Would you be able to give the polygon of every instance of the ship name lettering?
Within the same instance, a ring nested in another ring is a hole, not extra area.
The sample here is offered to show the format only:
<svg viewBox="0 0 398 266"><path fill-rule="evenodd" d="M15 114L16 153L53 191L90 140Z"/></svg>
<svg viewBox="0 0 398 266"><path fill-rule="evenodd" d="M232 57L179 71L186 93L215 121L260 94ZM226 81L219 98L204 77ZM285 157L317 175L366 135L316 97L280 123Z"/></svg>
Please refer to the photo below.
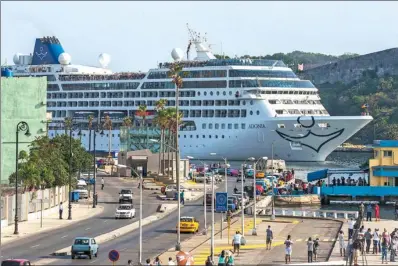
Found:
<svg viewBox="0 0 398 266"><path fill-rule="evenodd" d="M266 125L264 124L249 124L249 128L251 129L262 128L266 128Z"/></svg>

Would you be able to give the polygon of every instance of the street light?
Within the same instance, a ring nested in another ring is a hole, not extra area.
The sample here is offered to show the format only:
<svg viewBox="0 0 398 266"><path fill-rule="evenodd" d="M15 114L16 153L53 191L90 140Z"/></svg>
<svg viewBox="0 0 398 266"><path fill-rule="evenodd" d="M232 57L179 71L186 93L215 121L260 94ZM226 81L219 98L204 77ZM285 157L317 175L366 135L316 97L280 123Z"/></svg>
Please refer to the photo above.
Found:
<svg viewBox="0 0 398 266"><path fill-rule="evenodd" d="M256 159L253 157L249 157L248 159L243 162L241 169L241 195L242 199L241 203L242 211L241 209L242 217L241 222L242 232L242 236L244 236L244 203L243 198L244 200L244 169L243 167L249 159L249 161L253 161Z"/></svg>
<svg viewBox="0 0 398 266"><path fill-rule="evenodd" d="M215 219L214 215L215 211L215 207L214 205L215 197L214 180L214 172L212 169L211 173L212 173L211 183L212 181L211 187L212 185L212 218L211 235L211 251L212 261L214 261L214 239L215 231L214 233ZM211 156L215 156L217 154L215 153L210 153ZM222 220L223 222L223 218L222 216ZM221 231L222 233L222 230Z"/></svg>
<svg viewBox="0 0 398 266"><path fill-rule="evenodd" d="M19 138L19 132L25 132L25 136L29 137L31 135L30 133L29 126L26 122L22 121L17 124L16 129L16 163L15 182L15 215L14 234L17 235L19 234L18 225L18 164L19 154L18 150Z"/></svg>
<svg viewBox="0 0 398 266"><path fill-rule="evenodd" d="M256 230L256 221L257 205L256 190L257 192L256 185L256 164L261 160L268 160L268 157L260 157L254 164L254 169L253 190L254 208L253 225L252 235L257 235Z"/></svg>
<svg viewBox="0 0 398 266"><path fill-rule="evenodd" d="M272 179L272 209L271 220L275 220L275 211L274 207L275 203L274 200L275 202L274 187L274 183ZM272 143L272 149L271 153L272 157L271 158L272 170L272 174L274 177L274 144L276 140L275 139Z"/></svg>
<svg viewBox="0 0 398 266"><path fill-rule="evenodd" d="M71 197L72 191L71 187L72 177L72 159L73 155L72 150L72 132L78 130L79 130L79 133L77 134L80 134L80 130L73 123L73 121L71 121L71 123L69 126L69 143L70 147L69 156L69 194L68 213L68 220L72 220L72 212Z"/></svg>
<svg viewBox="0 0 398 266"><path fill-rule="evenodd" d="M98 132L102 137L104 134L104 132L99 130L100 128L100 123L97 123L97 129L93 130L94 134L93 139L93 177L94 181L93 196L93 208L96 208L98 197L97 199L96 192L96 165L97 167L96 160L96 137ZM90 136L91 138L91 134L90 132Z"/></svg>

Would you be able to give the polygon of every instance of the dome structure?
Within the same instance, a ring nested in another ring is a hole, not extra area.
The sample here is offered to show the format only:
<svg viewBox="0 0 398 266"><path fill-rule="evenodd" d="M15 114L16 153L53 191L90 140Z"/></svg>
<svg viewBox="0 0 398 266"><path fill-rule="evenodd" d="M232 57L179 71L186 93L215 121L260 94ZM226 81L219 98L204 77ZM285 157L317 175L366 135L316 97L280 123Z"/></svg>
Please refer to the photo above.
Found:
<svg viewBox="0 0 398 266"><path fill-rule="evenodd" d="M61 53L58 58L58 62L62 65L67 65L71 63L71 56L67 53Z"/></svg>
<svg viewBox="0 0 398 266"><path fill-rule="evenodd" d="M101 66L104 68L108 66L111 60L111 56L109 54L105 53L101 53L99 56L98 60Z"/></svg>
<svg viewBox="0 0 398 266"><path fill-rule="evenodd" d="M183 49L178 48L174 48L171 53L172 58L176 61L181 61L183 59L184 53L182 50Z"/></svg>
<svg viewBox="0 0 398 266"><path fill-rule="evenodd" d="M15 65L21 64L20 63L20 59L19 59L22 54L20 53L16 53L13 57L13 61Z"/></svg>

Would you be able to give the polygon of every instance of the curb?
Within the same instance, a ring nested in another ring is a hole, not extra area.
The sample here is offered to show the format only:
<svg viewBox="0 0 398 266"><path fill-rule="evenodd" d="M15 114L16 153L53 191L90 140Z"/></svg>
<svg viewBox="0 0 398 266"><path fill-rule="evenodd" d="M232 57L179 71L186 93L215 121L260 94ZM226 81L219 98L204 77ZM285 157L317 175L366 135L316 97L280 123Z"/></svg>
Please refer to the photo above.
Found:
<svg viewBox="0 0 398 266"><path fill-rule="evenodd" d="M94 237L97 243L97 244L101 244L110 240L112 240L119 237L123 235L131 232L139 228L139 222L138 220L133 223L115 230L108 233L107 233ZM175 204L175 205L165 212L149 216L143 219L142 220L142 226L148 225L165 217L171 213L176 209L177 209L177 204ZM58 256L65 256L70 252L71 248L71 246L56 251L51 254L55 257ZM62 255L57 255L59 254L64 254Z"/></svg>

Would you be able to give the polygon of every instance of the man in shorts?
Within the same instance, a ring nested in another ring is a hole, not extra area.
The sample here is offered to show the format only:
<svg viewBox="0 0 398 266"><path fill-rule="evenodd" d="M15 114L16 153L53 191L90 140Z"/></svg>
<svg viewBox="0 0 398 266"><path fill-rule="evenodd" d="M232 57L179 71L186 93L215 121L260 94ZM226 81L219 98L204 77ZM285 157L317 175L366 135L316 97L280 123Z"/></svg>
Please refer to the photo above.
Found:
<svg viewBox="0 0 398 266"><path fill-rule="evenodd" d="M236 231L236 233L233 238L232 242L234 250L234 253L238 252L237 253L238 256L239 254L240 247L241 243L241 240L242 236L239 231Z"/></svg>
<svg viewBox="0 0 398 266"><path fill-rule="evenodd" d="M268 229L266 231L266 250L271 250L273 235L273 233L271 229L271 226L268 226Z"/></svg>

